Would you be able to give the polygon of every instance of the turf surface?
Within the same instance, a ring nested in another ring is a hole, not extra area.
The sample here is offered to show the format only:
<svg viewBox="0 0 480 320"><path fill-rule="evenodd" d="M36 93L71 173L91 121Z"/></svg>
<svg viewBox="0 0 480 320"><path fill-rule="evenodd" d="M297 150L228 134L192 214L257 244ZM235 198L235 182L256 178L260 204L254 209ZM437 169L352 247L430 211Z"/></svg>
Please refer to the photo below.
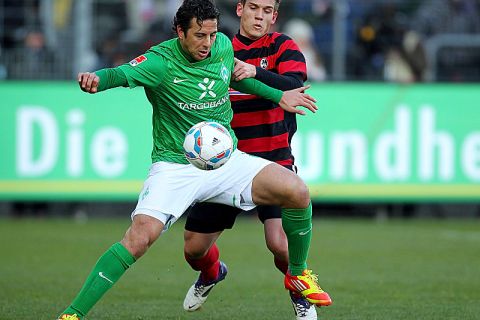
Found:
<svg viewBox="0 0 480 320"><path fill-rule="evenodd" d="M480 319L480 220L415 220L378 222L371 220L314 220L314 235L309 264L320 276L320 283L331 295L334 301L333 306L319 310L319 319ZM282 276L274 268L264 243L261 224L255 219L246 218L238 221L234 230L225 233L220 240L221 258L229 265L229 274L226 280L212 291L208 301L200 311L187 314L182 308L183 297L196 276L183 260L183 221L179 222L154 245L147 255L135 264L116 285L94 308L86 319L294 319L288 296L282 285ZM77 223L72 220L39 219L13 220L2 219L0 223L0 319L52 319L71 301L98 257L114 242L120 239L129 223L128 219L90 220L86 223Z"/></svg>

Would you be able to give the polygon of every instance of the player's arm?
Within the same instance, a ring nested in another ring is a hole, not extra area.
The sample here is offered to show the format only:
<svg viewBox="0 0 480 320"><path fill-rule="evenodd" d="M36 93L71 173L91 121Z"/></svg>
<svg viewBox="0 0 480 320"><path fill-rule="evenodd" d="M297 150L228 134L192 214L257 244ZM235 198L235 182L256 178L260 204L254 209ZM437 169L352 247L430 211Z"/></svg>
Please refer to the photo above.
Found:
<svg viewBox="0 0 480 320"><path fill-rule="evenodd" d="M274 88L281 90L289 90L301 87L303 86L303 82L304 74L301 72L294 71L283 74L278 74L274 72L266 70L235 58L235 67L233 73L232 78L236 81L242 80L246 78L254 78Z"/></svg>
<svg viewBox="0 0 480 320"><path fill-rule="evenodd" d="M81 90L90 93L95 93L109 89L122 86L124 87L128 86L127 79L125 75L122 71L117 68L107 68L92 72L79 73L78 78L78 82Z"/></svg>
<svg viewBox="0 0 480 320"><path fill-rule="evenodd" d="M244 93L257 95L265 99L270 100L280 105L285 110L289 112L305 115L305 111L296 108L302 106L314 112L318 109L315 104L316 100L311 96L303 92L309 88L309 86L307 86L283 92L282 91L268 86L259 81L252 78L248 78L240 81L231 81L230 86L234 89Z"/></svg>
<svg viewBox="0 0 480 320"><path fill-rule="evenodd" d="M275 60L275 72L267 70L257 66L252 65L238 59L235 59L235 67L232 77L235 79L240 80L244 78L252 77L272 87L283 91L298 88L303 86L304 82L307 78L307 74L305 58L295 41L283 33L275 42L278 57Z"/></svg>
<svg viewBox="0 0 480 320"><path fill-rule="evenodd" d="M132 88L138 86L152 87L158 85L161 81L163 75L164 65L164 60L155 53L148 52L140 56L125 64L115 68L109 68L98 70L93 73L87 72L78 74L78 81L81 89L86 92L90 93L94 93L117 87L128 87Z"/></svg>

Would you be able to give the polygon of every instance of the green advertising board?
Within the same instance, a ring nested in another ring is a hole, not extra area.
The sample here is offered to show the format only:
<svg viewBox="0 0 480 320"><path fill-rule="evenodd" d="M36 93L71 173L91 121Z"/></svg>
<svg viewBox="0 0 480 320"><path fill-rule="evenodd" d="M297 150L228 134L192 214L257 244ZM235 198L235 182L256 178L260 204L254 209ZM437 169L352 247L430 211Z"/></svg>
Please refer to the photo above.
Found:
<svg viewBox="0 0 480 320"><path fill-rule="evenodd" d="M321 201L480 201L480 85L426 85L348 84L315 84L308 92L317 99L318 113L298 117L298 132L292 142L299 172L309 186L313 200ZM151 108L144 96L143 90L119 88L93 95L82 93L74 82L2 82L0 86L0 109L2 164L0 168L0 200L135 200L149 169L151 146Z"/></svg>

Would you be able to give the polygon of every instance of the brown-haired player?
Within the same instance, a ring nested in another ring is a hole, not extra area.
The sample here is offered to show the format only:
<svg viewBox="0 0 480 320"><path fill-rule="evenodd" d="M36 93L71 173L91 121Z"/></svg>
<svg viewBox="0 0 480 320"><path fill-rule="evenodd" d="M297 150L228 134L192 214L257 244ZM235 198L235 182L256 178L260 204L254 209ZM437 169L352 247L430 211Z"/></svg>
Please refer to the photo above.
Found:
<svg viewBox="0 0 480 320"><path fill-rule="evenodd" d="M238 2L236 11L240 19L240 29L232 41L235 53L236 63L232 78L238 81L247 78L255 78L272 87L282 90L289 90L302 87L307 75L305 59L295 42L285 34L275 32L269 33L270 27L276 22L280 0L243 0ZM239 140L238 148L243 151L275 162L295 172L294 160L290 145L292 137L296 130L296 115L286 112L277 104L257 96L244 94L237 91L230 91L230 97L234 114L231 124ZM198 203L190 209L185 226L185 242L184 251L186 260L194 270L200 271L199 277L189 290L184 301L184 310L195 311L205 302L211 289L227 275L227 265L219 259L219 250L215 241L225 229L231 229L241 209L220 204L208 203ZM275 265L283 274L287 273L289 260L287 238L282 227L282 214L280 206L257 206L258 217L264 225L266 245L273 255ZM315 307L304 298L290 291L290 296L297 319L317 319ZM323 292L323 297L319 305L327 306L331 304L331 300L327 293ZM286 281L287 288L293 286L291 282Z"/></svg>

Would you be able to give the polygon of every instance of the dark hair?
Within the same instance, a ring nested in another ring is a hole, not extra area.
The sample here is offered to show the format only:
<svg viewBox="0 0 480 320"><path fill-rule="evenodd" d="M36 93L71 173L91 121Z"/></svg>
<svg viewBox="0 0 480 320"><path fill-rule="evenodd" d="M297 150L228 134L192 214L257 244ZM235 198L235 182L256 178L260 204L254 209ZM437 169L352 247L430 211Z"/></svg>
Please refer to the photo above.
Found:
<svg viewBox="0 0 480 320"><path fill-rule="evenodd" d="M193 18L196 18L199 26L201 26L204 20L215 19L218 21L220 14L217 8L211 0L184 0L182 4L178 10L174 18L173 25L173 29L176 34L178 25L186 34L190 27L190 23Z"/></svg>
<svg viewBox="0 0 480 320"><path fill-rule="evenodd" d="M281 0L275 0L274 9L276 11L278 10ZM243 6L245 5L247 0L241 0L239 1Z"/></svg>

